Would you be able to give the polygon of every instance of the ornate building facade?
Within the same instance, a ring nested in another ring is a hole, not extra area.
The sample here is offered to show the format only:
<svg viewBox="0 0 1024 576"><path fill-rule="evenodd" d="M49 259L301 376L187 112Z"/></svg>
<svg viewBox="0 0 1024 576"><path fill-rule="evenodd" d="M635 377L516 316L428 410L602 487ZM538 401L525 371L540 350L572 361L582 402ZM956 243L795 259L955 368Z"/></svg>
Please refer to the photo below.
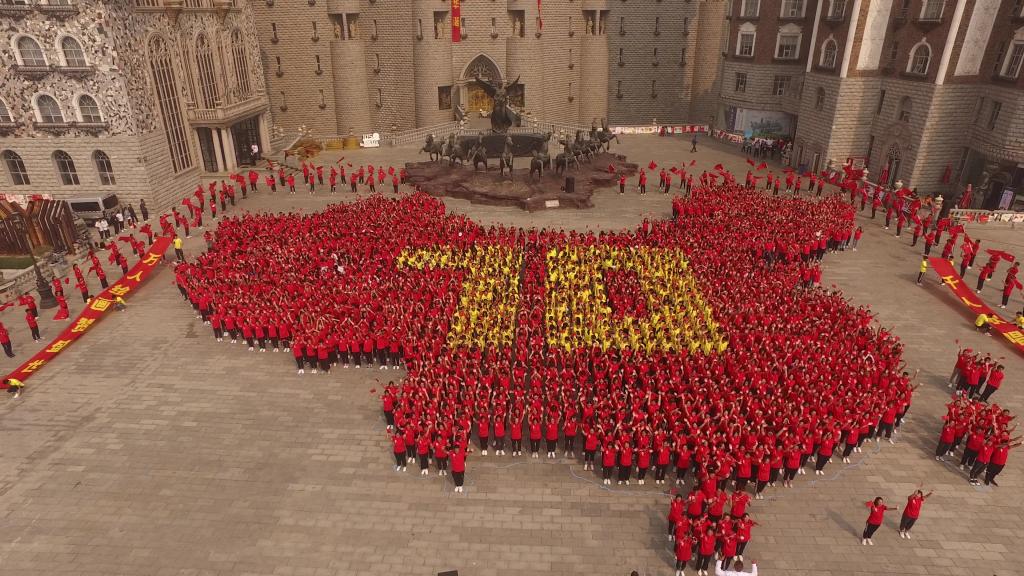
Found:
<svg viewBox="0 0 1024 576"><path fill-rule="evenodd" d="M0 55L9 65L0 77L0 183L3 193L93 196L113 191L128 202L145 196L161 208L195 186L202 174L229 170L248 160L252 142L268 150L272 134L341 135L396 131L451 122L460 110L473 119L491 105L481 81L519 82L511 101L537 119L581 125L699 123L751 135L787 136L793 138L792 163L811 169L862 157L875 177L882 172L928 191L956 195L959 184L983 185L988 203L1004 189L1024 189L1024 0L569 0L533 3L517 0L460 3L461 40L453 42L451 0L36 0L0 0Z"/></svg>
<svg viewBox="0 0 1024 576"><path fill-rule="evenodd" d="M523 88L513 95L513 102L535 117L551 121L592 125L606 119L613 124L677 123L697 119L706 123L716 110L719 54L724 32L725 0L566 0L542 2L511 0L461 3L461 40L452 42L452 2L435 0L252 0L275 122L290 131L304 126L320 134L387 132L453 121L460 106L471 118L490 108L490 101L476 77L494 82L519 80Z"/></svg>
<svg viewBox="0 0 1024 576"><path fill-rule="evenodd" d="M196 186L202 174L232 168L250 160L250 145L270 146L270 119L252 12L247 5L223 0L45 0L38 3L8 0L0 4L0 57L7 64L0 78L0 187L5 194L50 194L57 198L100 196L115 192L124 203L144 199L154 209L167 207Z"/></svg>
<svg viewBox="0 0 1024 576"><path fill-rule="evenodd" d="M955 198L960 187L969 183L984 187L979 203L996 208L1004 190L1024 188L1024 4L1019 0L731 0L728 18L730 27L722 71L719 122L732 131L793 137L792 163L813 169L851 158L864 158L874 178L887 171L889 184L899 179L929 193L939 192Z"/></svg>

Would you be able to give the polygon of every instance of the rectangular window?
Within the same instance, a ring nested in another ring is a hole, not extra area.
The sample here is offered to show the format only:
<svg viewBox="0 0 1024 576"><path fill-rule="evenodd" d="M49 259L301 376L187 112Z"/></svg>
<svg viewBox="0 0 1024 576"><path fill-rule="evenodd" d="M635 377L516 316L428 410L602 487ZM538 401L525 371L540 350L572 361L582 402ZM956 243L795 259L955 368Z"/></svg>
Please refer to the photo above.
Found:
<svg viewBox="0 0 1024 576"><path fill-rule="evenodd" d="M1019 77L1024 59L1024 43L1016 43L1013 46L1002 75L1007 78L1011 78L1015 79Z"/></svg>
<svg viewBox="0 0 1024 576"><path fill-rule="evenodd" d="M884 104L886 95L886 90L882 89L880 91L877 105L876 110L876 115L881 115Z"/></svg>
<svg viewBox="0 0 1024 576"><path fill-rule="evenodd" d="M508 15L511 27L511 36L524 37L525 35L525 11L521 10L513 10L508 11Z"/></svg>
<svg viewBox="0 0 1024 576"><path fill-rule="evenodd" d="M348 40L359 39L359 13L350 13L345 15L344 19L346 23L345 38Z"/></svg>
<svg viewBox="0 0 1024 576"><path fill-rule="evenodd" d="M444 11L435 11L433 14L434 36L435 39L442 39L446 37L445 35L448 21L448 12Z"/></svg>
<svg viewBox="0 0 1024 576"><path fill-rule="evenodd" d="M804 6L804 0L783 0L782 7L782 18L797 18L803 16Z"/></svg>
<svg viewBox="0 0 1024 576"><path fill-rule="evenodd" d="M755 33L751 32L744 32L740 34L737 50L737 55L742 56L753 56Z"/></svg>
<svg viewBox="0 0 1024 576"><path fill-rule="evenodd" d="M772 95L777 96L785 96L790 89L791 81L791 76L775 76L773 80Z"/></svg>
<svg viewBox="0 0 1024 576"><path fill-rule="evenodd" d="M921 17L921 20L934 21L941 20L944 6L944 0L925 0L923 6Z"/></svg>
<svg viewBox="0 0 1024 576"><path fill-rule="evenodd" d="M987 125L989 130L994 130L998 122L998 120L1001 110L1002 102L993 101Z"/></svg>
<svg viewBox="0 0 1024 576"><path fill-rule="evenodd" d="M607 30L608 18L610 10L603 10L599 12L598 33L600 35L605 35Z"/></svg>
<svg viewBox="0 0 1024 576"><path fill-rule="evenodd" d="M747 79L747 74L737 72L735 79L735 92L740 93L745 93L746 89Z"/></svg>
<svg viewBox="0 0 1024 576"><path fill-rule="evenodd" d="M974 117L974 122L975 124L979 123L981 115L985 105L986 98L983 96L979 96L975 106Z"/></svg>
<svg viewBox="0 0 1024 576"><path fill-rule="evenodd" d="M1000 43L998 48L996 57L994 60L993 70L993 74L1001 75L1002 68L1006 54L1007 42L1004 41Z"/></svg>
<svg viewBox="0 0 1024 576"><path fill-rule="evenodd" d="M844 16L845 12L845 8L846 0L832 0L829 8L828 18L832 20L841 20Z"/></svg>
<svg viewBox="0 0 1024 576"><path fill-rule="evenodd" d="M452 106L451 98L452 88L449 84L449 86L438 86L438 100L439 110L450 110Z"/></svg>
<svg viewBox="0 0 1024 576"><path fill-rule="evenodd" d="M759 0L741 0L742 2L741 16L744 18L757 18L759 13Z"/></svg>
<svg viewBox="0 0 1024 576"><path fill-rule="evenodd" d="M781 59L796 59L798 56L798 52L800 36L796 34L780 34L777 47L776 58Z"/></svg>

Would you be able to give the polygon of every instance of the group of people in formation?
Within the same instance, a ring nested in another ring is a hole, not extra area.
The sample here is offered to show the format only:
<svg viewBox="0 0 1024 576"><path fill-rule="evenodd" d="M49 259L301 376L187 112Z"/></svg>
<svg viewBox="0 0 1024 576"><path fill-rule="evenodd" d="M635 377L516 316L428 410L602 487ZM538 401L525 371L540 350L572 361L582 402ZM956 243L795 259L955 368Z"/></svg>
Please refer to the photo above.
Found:
<svg viewBox="0 0 1024 576"><path fill-rule="evenodd" d="M911 231L909 243L913 248L923 243L923 255L925 259L941 246L940 256L958 267L960 277L966 279L968 270L974 269L977 258L983 251L980 239L972 238L965 232L965 227L939 211L937 206L917 196L916 191L908 188L898 181L896 186L892 188L871 185L849 186L850 203L855 205L859 196L861 212L870 201L872 220L880 207L885 210L884 229L895 226L895 237L901 237L906 229ZM1020 266L1014 255L1002 250L984 249L989 258L978 269L978 276L975 282L975 293L982 293L987 282L995 278L1002 262L1008 262L1001 283L996 285L1000 292L1000 308L1007 308L1014 292L1024 289L1024 284L1018 278ZM918 285L927 269L927 262L922 262Z"/></svg>
<svg viewBox="0 0 1024 576"><path fill-rule="evenodd" d="M941 461L953 456L962 445L963 450L959 463L960 469L967 474L969 483L973 485L987 485L998 486L996 479L1006 465L1010 451L1020 446L1022 442L1022 436L1011 436L1016 427L1015 416L995 403L988 403L959 394L953 396L947 407L935 454L936 460Z"/></svg>
<svg viewBox="0 0 1024 576"><path fill-rule="evenodd" d="M814 201L757 194L722 170L707 174L687 198L675 200L673 221L646 221L632 234L482 226L447 212L440 201L419 193L388 200L378 194L314 214L234 215L222 219L210 251L176 269L178 287L220 339L245 339L252 349L289 348L300 372L307 366L326 373L338 366L405 366L408 378L385 389L382 400L398 471L411 465L452 477L461 492L467 456L516 456L579 457L608 484L683 482L686 477L741 480L758 499L771 484L790 485L809 461L819 475L836 454L847 459L868 440L890 439L911 404L913 385L901 362L902 346L893 334L874 326L869 310L850 306L839 292L806 288L807 273L816 283L822 256L848 246L854 233L852 207L835 196Z"/></svg>
<svg viewBox="0 0 1024 576"><path fill-rule="evenodd" d="M753 527L758 525L747 511L751 496L739 488L729 494L724 491L725 481L712 478L706 478L690 490L688 494L676 493L669 504L667 537L673 544L675 559L676 576L683 576L688 563L692 561L698 575L707 576L709 567L715 559L716 574L723 570L728 570L735 561L737 571L742 571L743 554L750 540Z"/></svg>
<svg viewBox="0 0 1024 576"><path fill-rule="evenodd" d="M925 500L932 496L932 490L925 493L920 486L908 498L902 514L898 530L900 537L904 539L912 539L911 530L919 518ZM886 504L883 497L880 496L864 503L869 510L869 514L862 535L862 545L874 545L873 537L878 528L882 525L885 512L890 510L897 511L898 507L891 507Z"/></svg>

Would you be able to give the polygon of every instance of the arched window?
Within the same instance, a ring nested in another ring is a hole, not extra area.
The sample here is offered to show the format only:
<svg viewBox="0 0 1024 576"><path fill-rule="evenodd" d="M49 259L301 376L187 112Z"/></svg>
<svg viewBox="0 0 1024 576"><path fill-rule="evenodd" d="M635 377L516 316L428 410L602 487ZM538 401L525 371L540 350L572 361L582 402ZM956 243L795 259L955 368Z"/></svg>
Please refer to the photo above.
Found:
<svg viewBox="0 0 1024 576"><path fill-rule="evenodd" d="M23 36L17 40L17 49L22 65L27 66L46 66L47 64L45 57L39 44L35 39L27 36Z"/></svg>
<svg viewBox="0 0 1024 576"><path fill-rule="evenodd" d="M84 123L101 123L103 120L99 107L95 99L88 95L81 95L78 99L79 120Z"/></svg>
<svg viewBox="0 0 1024 576"><path fill-rule="evenodd" d="M80 183L76 168L73 160L69 154L61 150L58 150L53 153L53 157L60 180L63 185L79 185Z"/></svg>
<svg viewBox="0 0 1024 576"><path fill-rule="evenodd" d="M251 93L251 87L249 75L249 71L244 42L239 30L235 29L232 34L232 51L238 95L240 100L248 99Z"/></svg>
<svg viewBox="0 0 1024 576"><path fill-rule="evenodd" d="M13 123L13 119L9 110L4 101L0 99L0 123Z"/></svg>
<svg viewBox="0 0 1024 576"><path fill-rule="evenodd" d="M898 111L898 120L901 122L909 123L911 118L913 107L911 98L909 96L905 96L900 101Z"/></svg>
<svg viewBox="0 0 1024 576"><path fill-rule="evenodd" d="M154 36L149 44L149 62L158 105L160 109L165 133L174 171L179 172L191 167L192 163L178 96L178 88L174 72L174 64L166 42L162 37Z"/></svg>
<svg viewBox="0 0 1024 576"><path fill-rule="evenodd" d="M93 154L93 160L96 166L97 172L99 176L100 185L114 185L116 182L111 162L109 157L104 151L96 150Z"/></svg>
<svg viewBox="0 0 1024 576"><path fill-rule="evenodd" d="M73 67L82 68L88 66L84 52L79 42L74 38L66 35L61 41L61 48L64 58L64 64L69 67Z"/></svg>
<svg viewBox="0 0 1024 576"><path fill-rule="evenodd" d="M54 98L45 94L37 96L36 102L36 106L38 114L37 118L40 123L64 123L64 118L59 105Z"/></svg>
<svg viewBox="0 0 1024 576"><path fill-rule="evenodd" d="M9 173L13 184L16 185L30 185L30 180L25 165L20 155L10 150L3 151L2 157Z"/></svg>
<svg viewBox="0 0 1024 576"><path fill-rule="evenodd" d="M820 65L822 68L829 69L834 69L837 61L837 44L835 40L830 38L823 45L821 54Z"/></svg>
<svg viewBox="0 0 1024 576"><path fill-rule="evenodd" d="M201 34L197 37L196 44L196 56L199 74L200 95L202 100L202 107L209 109L215 108L219 98L216 81L212 51L208 40L205 35Z"/></svg>
<svg viewBox="0 0 1024 576"><path fill-rule="evenodd" d="M907 71L912 74L919 75L926 75L928 70L931 52L929 47L926 43L921 43L913 50Z"/></svg>

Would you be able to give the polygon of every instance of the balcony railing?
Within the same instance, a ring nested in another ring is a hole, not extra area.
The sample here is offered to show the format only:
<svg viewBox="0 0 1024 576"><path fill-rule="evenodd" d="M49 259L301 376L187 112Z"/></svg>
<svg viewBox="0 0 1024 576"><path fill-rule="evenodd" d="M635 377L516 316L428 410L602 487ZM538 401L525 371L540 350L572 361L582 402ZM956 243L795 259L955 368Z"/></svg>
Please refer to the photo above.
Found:
<svg viewBox="0 0 1024 576"><path fill-rule="evenodd" d="M10 134L20 126L20 122L10 121L0 121L0 134Z"/></svg>
<svg viewBox="0 0 1024 576"><path fill-rule="evenodd" d="M225 123L243 118L253 113L261 111L267 106L262 94L257 94L246 100L210 109L202 108L187 109L188 120L193 123Z"/></svg>
<svg viewBox="0 0 1024 576"><path fill-rule="evenodd" d="M82 131L92 133L97 133L105 131L109 129L109 123L105 121L98 122L73 122L72 126Z"/></svg>
<svg viewBox="0 0 1024 576"><path fill-rule="evenodd" d="M14 72L32 78L40 78L48 74L53 70L49 65L31 65L15 64L12 68Z"/></svg>
<svg viewBox="0 0 1024 576"><path fill-rule="evenodd" d="M66 18L75 15L79 13L79 7L76 3L56 4L43 3L39 2L34 5L36 10L51 17Z"/></svg>
<svg viewBox="0 0 1024 576"><path fill-rule="evenodd" d="M95 73L96 69L95 66L90 65L80 66L74 66L58 65L53 68L58 72L65 74L76 76L82 76Z"/></svg>
<svg viewBox="0 0 1024 576"><path fill-rule="evenodd" d="M72 129L73 123L65 121L61 122L34 122L33 127L38 130L56 133L63 133Z"/></svg>
<svg viewBox="0 0 1024 576"><path fill-rule="evenodd" d="M14 4L0 3L0 16L12 18L22 18L28 15L32 10L32 6L25 4Z"/></svg>

